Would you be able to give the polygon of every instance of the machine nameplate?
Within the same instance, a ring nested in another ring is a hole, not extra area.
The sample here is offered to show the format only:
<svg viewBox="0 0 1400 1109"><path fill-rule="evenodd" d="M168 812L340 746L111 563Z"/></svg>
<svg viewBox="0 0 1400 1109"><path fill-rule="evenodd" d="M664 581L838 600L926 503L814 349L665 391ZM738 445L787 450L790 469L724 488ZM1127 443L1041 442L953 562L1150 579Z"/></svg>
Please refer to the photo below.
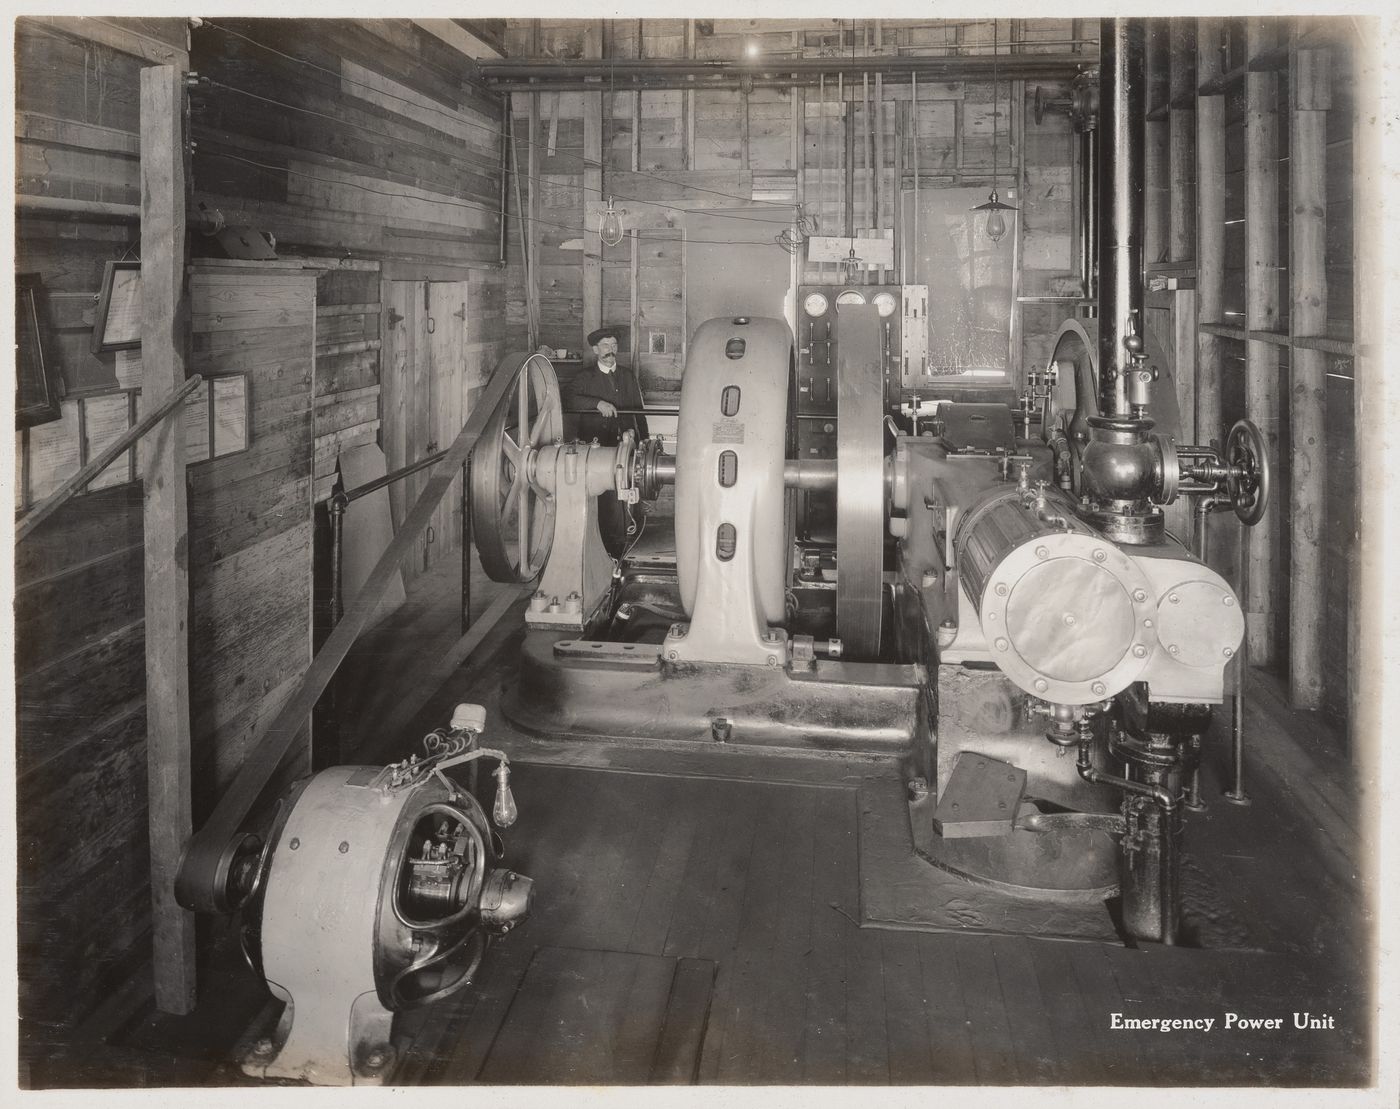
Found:
<svg viewBox="0 0 1400 1109"><path fill-rule="evenodd" d="M724 443L743 444L745 440L745 426L743 422L733 418L726 418L713 422L712 443Z"/></svg>

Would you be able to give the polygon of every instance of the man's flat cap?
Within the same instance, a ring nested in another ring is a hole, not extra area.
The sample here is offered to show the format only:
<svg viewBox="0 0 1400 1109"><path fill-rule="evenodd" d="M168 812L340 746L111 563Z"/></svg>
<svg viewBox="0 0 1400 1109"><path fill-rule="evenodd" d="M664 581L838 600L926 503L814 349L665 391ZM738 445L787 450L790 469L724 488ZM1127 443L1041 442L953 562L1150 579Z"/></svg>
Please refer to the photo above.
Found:
<svg viewBox="0 0 1400 1109"><path fill-rule="evenodd" d="M587 341L590 346L595 346L605 338L612 338L619 341L621 340L620 329L612 326L606 326L598 329L588 334Z"/></svg>

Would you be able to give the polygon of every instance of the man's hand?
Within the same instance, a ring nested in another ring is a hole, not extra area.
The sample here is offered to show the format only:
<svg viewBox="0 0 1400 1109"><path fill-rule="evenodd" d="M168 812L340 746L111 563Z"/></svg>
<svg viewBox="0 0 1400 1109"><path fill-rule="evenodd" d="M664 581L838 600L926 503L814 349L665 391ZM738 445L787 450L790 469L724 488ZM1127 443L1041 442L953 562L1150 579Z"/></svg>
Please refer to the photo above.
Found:
<svg viewBox="0 0 1400 1109"><path fill-rule="evenodd" d="M610 418L616 417L617 413L616 406L605 400L599 400L596 406L599 413L605 417Z"/></svg>

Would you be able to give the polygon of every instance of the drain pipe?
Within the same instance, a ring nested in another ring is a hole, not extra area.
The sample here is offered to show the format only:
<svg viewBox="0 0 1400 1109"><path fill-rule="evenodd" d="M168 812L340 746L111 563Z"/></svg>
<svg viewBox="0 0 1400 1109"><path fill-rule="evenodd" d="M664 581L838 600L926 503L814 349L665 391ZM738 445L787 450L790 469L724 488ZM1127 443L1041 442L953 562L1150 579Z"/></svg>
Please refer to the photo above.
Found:
<svg viewBox="0 0 1400 1109"><path fill-rule="evenodd" d="M507 263L507 195L508 157L510 137L510 121L511 99L508 93L501 96L502 103L500 133L501 138L500 149L499 226L499 249L498 266L503 269Z"/></svg>

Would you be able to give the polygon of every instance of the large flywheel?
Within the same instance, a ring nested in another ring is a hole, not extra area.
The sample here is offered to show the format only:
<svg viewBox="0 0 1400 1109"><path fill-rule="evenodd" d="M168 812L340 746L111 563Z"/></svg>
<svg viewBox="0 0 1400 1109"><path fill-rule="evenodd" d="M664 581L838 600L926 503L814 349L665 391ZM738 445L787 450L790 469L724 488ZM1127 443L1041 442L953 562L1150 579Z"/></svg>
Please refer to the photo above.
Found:
<svg viewBox="0 0 1400 1109"><path fill-rule="evenodd" d="M532 580L543 570L553 544L555 507L553 498L539 485L533 470L534 454L540 447L561 442L563 426L559 389L553 366L544 355L516 353L502 358L495 373L513 373L516 379L488 423L471 456L471 503L472 525L483 568L494 581L523 583Z"/></svg>
<svg viewBox="0 0 1400 1109"><path fill-rule="evenodd" d="M882 636L884 547L886 528L884 437L884 389L878 311L874 306L851 305L842 310L842 341L838 349L837 440L837 555L836 622L844 657L858 661L878 658Z"/></svg>

